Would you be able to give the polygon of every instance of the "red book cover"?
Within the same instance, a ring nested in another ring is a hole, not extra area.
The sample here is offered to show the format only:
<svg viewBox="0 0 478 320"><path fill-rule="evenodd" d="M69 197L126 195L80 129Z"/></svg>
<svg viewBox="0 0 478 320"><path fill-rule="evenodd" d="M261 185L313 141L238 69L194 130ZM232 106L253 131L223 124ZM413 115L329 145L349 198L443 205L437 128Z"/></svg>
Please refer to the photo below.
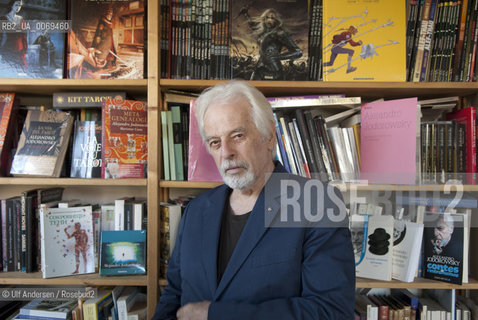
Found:
<svg viewBox="0 0 478 320"><path fill-rule="evenodd" d="M13 141L10 136L12 135L13 110L15 94L13 93L1 93L0 96L0 176L6 175L10 170L10 166L12 158L10 151L11 145Z"/></svg>
<svg viewBox="0 0 478 320"><path fill-rule="evenodd" d="M103 146L101 172L103 178L145 178L147 159L147 109L146 102L142 101L115 99L106 99L102 108L102 142Z"/></svg>
<svg viewBox="0 0 478 320"><path fill-rule="evenodd" d="M477 182L476 171L477 173L476 152L476 107L468 107L454 112L452 112L447 114L447 120L455 120L459 123L465 124L466 144L466 184L476 184Z"/></svg>

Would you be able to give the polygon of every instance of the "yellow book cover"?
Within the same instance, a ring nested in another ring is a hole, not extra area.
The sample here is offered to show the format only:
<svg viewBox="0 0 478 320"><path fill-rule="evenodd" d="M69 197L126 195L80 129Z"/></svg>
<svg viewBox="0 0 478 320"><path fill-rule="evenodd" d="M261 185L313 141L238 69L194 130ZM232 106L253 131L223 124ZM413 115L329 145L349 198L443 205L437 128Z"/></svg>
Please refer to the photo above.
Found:
<svg viewBox="0 0 478 320"><path fill-rule="evenodd" d="M406 19L405 15L406 7L405 1L385 0L324 0L323 7L323 69L324 81L406 81Z"/></svg>

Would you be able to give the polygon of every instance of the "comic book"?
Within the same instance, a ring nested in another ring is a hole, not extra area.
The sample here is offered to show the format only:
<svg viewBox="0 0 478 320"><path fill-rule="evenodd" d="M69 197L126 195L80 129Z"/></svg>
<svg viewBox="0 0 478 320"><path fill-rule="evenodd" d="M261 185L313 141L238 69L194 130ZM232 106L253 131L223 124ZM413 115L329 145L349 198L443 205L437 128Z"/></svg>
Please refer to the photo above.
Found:
<svg viewBox="0 0 478 320"><path fill-rule="evenodd" d="M233 78L241 78L247 80L308 80L308 35L309 29L308 0L291 0L287 1L273 0L258 1L252 2L248 0L239 0L231 2L231 27L232 25L230 52Z"/></svg>
<svg viewBox="0 0 478 320"><path fill-rule="evenodd" d="M102 170L102 178L145 178L147 161L147 111L146 102L143 101L107 99L103 104L102 113L102 146L103 148L101 166Z"/></svg>
<svg viewBox="0 0 478 320"><path fill-rule="evenodd" d="M406 20L405 16L406 2L392 1L379 0L375 1L361 0L323 0L323 77L324 81L406 81Z"/></svg>
<svg viewBox="0 0 478 320"><path fill-rule="evenodd" d="M40 214L41 246L41 255L42 261L41 265L43 277L46 278L78 274L92 273L95 272L94 252L94 241L92 207L90 206L82 207L56 208L40 207Z"/></svg>
<svg viewBox="0 0 478 320"><path fill-rule="evenodd" d="M66 1L44 0L46 1L24 0L12 3L11 7L8 1L0 3L0 19L1 23L0 34L0 72L3 78L63 78L64 63L65 41L69 26L66 20Z"/></svg>
<svg viewBox="0 0 478 320"><path fill-rule="evenodd" d="M145 17L145 0L100 1L76 0L71 2L70 13L72 28L68 35L67 58L67 77L73 79L83 78L104 79L142 79L144 75L144 61L146 26Z"/></svg>

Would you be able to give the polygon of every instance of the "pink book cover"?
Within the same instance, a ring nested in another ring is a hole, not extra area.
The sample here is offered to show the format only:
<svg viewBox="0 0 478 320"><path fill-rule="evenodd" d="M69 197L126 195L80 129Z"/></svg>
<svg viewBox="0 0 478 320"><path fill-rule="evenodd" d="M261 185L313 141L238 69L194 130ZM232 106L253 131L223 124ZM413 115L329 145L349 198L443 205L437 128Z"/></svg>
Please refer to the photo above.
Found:
<svg viewBox="0 0 478 320"><path fill-rule="evenodd" d="M190 105L190 118L189 139L188 162L188 181L204 181L223 182L222 178L218 170L214 160L207 150L206 146L203 142L200 134L197 121L194 112L194 100L191 100Z"/></svg>
<svg viewBox="0 0 478 320"><path fill-rule="evenodd" d="M366 180L370 183L399 184L415 184L416 179L417 107L417 98L409 98L407 99L393 100L363 104L361 110L361 157L362 161L361 168L361 180Z"/></svg>
<svg viewBox="0 0 478 320"><path fill-rule="evenodd" d="M463 109L453 112L447 114L446 116L447 120L455 120L459 123L465 124L465 128L466 140L465 144L466 152L466 184L477 184L477 179L476 175L477 171L476 143L476 107L468 107Z"/></svg>

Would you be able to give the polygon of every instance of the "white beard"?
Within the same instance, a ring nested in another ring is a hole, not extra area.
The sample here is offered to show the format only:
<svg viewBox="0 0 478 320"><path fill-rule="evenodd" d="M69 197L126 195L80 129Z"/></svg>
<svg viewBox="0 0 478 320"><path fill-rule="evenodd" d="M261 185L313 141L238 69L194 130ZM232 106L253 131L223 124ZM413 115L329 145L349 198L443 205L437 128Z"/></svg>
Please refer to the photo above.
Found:
<svg viewBox="0 0 478 320"><path fill-rule="evenodd" d="M242 161L238 160L226 160L221 164L220 173L224 181L230 188L242 190L250 186L255 182L256 178L252 172L249 169L246 163ZM241 175L237 174L229 174L225 171L231 167L241 167L245 169L246 173Z"/></svg>

